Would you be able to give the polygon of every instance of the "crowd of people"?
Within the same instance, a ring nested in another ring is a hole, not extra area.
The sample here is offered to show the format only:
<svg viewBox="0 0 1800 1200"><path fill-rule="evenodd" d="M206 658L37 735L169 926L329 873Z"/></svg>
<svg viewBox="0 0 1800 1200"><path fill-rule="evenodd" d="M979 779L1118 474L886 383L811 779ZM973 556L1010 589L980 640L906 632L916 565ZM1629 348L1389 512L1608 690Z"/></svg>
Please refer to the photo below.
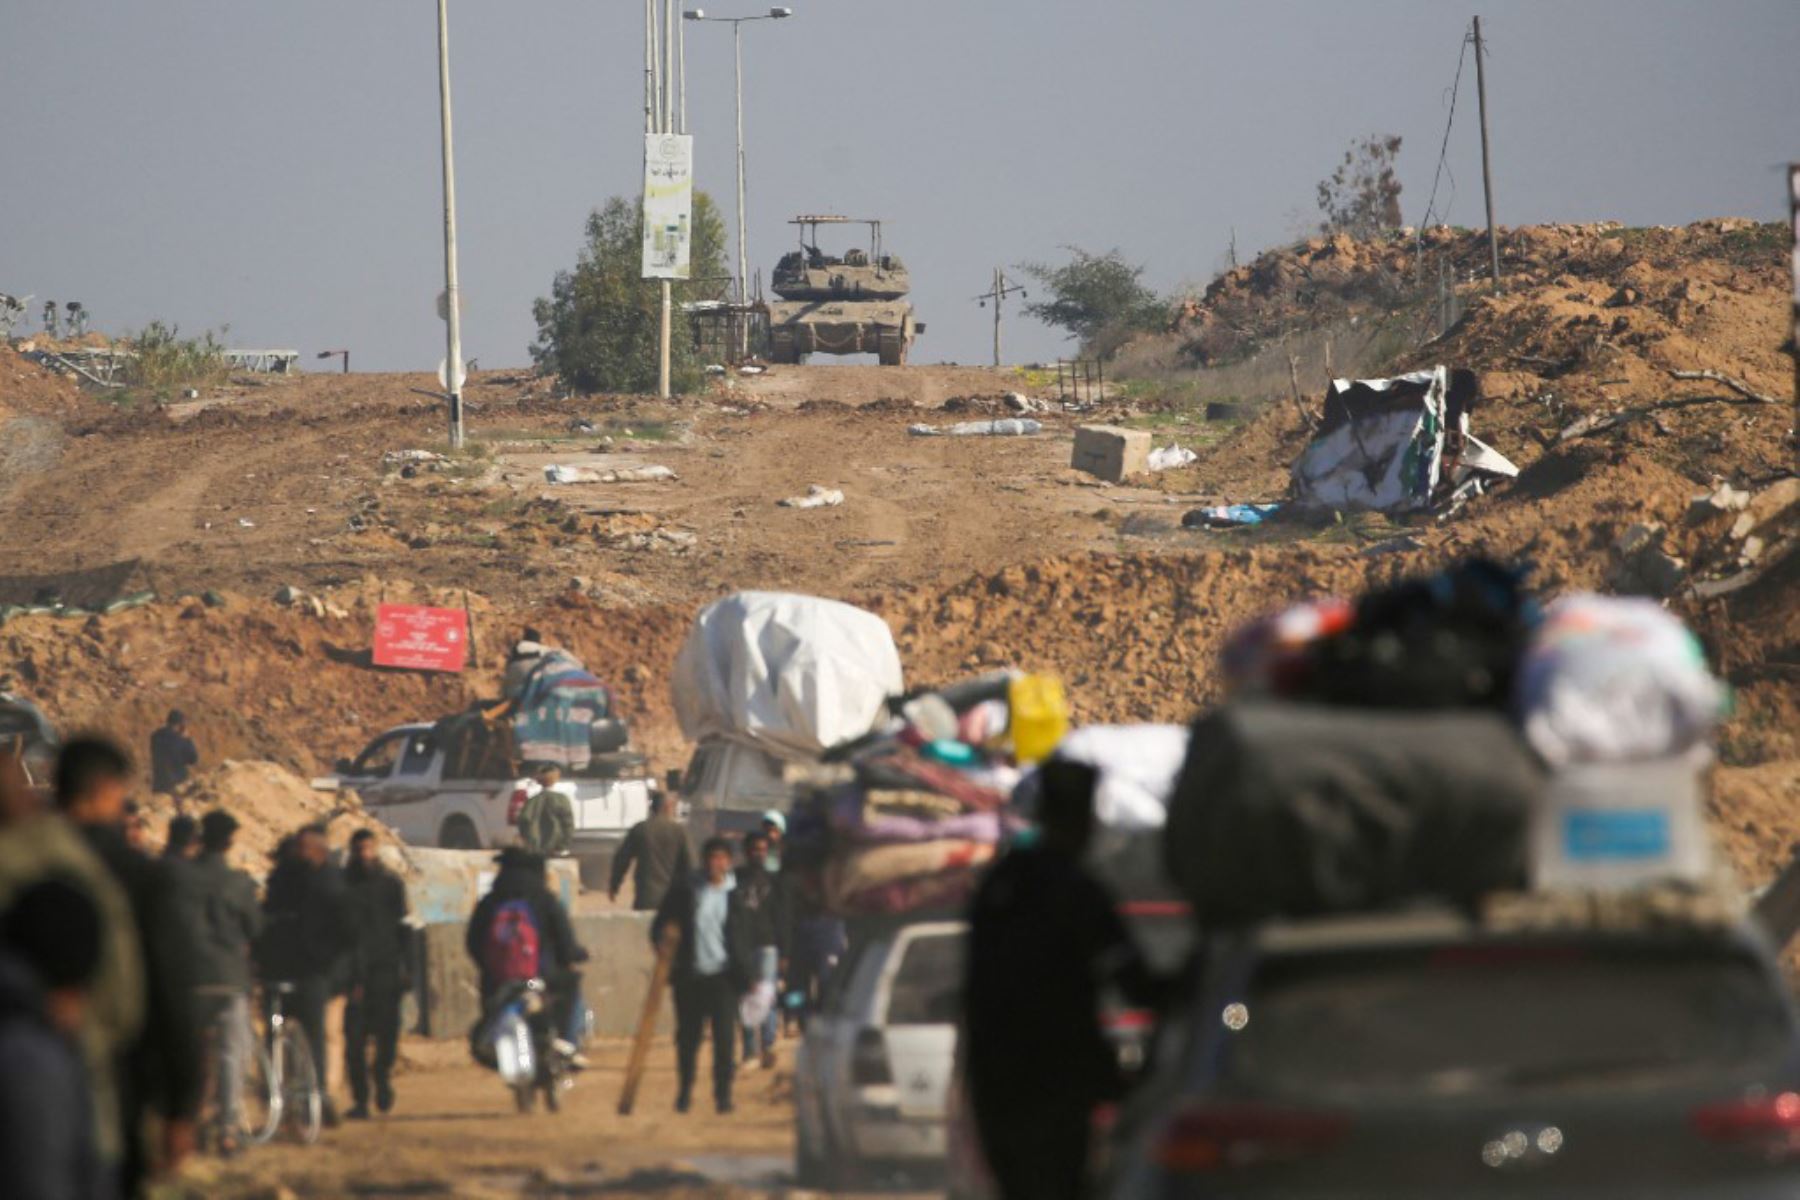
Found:
<svg viewBox="0 0 1800 1200"><path fill-rule="evenodd" d="M6 1164L8 1194L50 1200L118 1200L143 1194L151 1180L177 1167L197 1147L203 1110L217 1152L239 1149L239 1127L254 1032L250 1006L259 989L267 1005L280 987L288 1012L303 1029L319 1081L325 1078L325 1009L332 995L344 995L345 1068L358 1118L394 1107L392 1072L411 955L405 888L382 864L370 831L354 835L345 867L334 864L323 826L306 826L281 842L259 901L256 882L229 863L239 821L224 809L175 816L159 853L149 853L131 796L137 776L127 752L103 737L76 737L60 747L49 792L33 786L16 760L0 759L0 1161ZM152 743L157 783L175 787L196 758L176 713Z"/></svg>

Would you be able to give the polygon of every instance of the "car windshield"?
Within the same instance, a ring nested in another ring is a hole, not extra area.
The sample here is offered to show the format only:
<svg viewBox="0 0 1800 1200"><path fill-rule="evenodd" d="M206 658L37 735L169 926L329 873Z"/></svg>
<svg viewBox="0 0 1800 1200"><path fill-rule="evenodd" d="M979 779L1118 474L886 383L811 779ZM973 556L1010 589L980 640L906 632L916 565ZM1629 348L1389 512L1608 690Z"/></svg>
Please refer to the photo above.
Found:
<svg viewBox="0 0 1800 1200"><path fill-rule="evenodd" d="M907 943L900 963L891 983L887 1017L887 1025L951 1024L958 1019L960 986L966 949L966 936L960 932L916 936Z"/></svg>
<svg viewBox="0 0 1800 1200"><path fill-rule="evenodd" d="M1232 1006L1220 1015L1230 1033L1230 1072L1235 1079L1275 1090L1456 1093L1589 1086L1732 1069L1779 1058L1792 1042L1789 1016L1766 972L1749 954L1729 948L1567 945L1477 945L1271 959L1255 975L1242 1007Z"/></svg>

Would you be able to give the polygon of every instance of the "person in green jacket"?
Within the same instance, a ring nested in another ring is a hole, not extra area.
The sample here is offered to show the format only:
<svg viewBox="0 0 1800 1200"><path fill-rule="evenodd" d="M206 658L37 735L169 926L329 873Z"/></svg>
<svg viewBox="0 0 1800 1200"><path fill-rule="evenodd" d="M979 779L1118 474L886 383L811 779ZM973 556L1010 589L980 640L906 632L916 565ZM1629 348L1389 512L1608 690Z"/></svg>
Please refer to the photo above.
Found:
<svg viewBox="0 0 1800 1200"><path fill-rule="evenodd" d="M571 794L573 786L561 783L560 768L552 764L541 764L533 775L536 790L531 792L519 812L517 823L521 844L530 851L547 857L567 855L571 851L575 828L575 820Z"/></svg>

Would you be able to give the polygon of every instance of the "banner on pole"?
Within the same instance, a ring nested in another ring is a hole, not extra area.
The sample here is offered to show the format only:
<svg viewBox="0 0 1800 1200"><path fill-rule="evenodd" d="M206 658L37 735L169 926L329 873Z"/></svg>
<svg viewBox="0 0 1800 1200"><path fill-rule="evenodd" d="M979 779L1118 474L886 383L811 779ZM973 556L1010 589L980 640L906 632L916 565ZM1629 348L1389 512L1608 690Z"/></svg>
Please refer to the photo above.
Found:
<svg viewBox="0 0 1800 1200"><path fill-rule="evenodd" d="M642 276L647 279L689 279L692 212L692 136L677 134L646 134L644 159Z"/></svg>
<svg viewBox="0 0 1800 1200"><path fill-rule="evenodd" d="M420 670L459 672L465 667L468 653L468 615L465 610L381 603L378 607L373 644L373 663L378 666Z"/></svg>

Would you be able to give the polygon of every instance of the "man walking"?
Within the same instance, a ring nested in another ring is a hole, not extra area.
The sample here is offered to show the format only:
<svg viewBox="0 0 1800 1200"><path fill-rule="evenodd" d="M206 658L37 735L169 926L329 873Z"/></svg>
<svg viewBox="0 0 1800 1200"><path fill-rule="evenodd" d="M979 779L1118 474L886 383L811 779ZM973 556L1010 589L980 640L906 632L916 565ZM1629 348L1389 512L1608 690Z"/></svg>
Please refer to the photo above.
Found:
<svg viewBox="0 0 1800 1200"><path fill-rule="evenodd" d="M196 745L188 735L185 715L179 709L169 712L166 723L151 735L150 744L153 793L171 794L188 779L191 768L198 764Z"/></svg>
<svg viewBox="0 0 1800 1200"><path fill-rule="evenodd" d="M571 785L561 783L561 769L552 763L538 766L533 781L535 788L526 787L527 795L516 819L521 843L528 851L545 857L566 856L571 850L575 826Z"/></svg>
<svg viewBox="0 0 1800 1200"><path fill-rule="evenodd" d="M745 918L744 934L752 952L752 987L766 986L772 998L779 977L781 960L785 955L788 914L781 877L767 865L770 847L767 835L755 832L745 835L742 844L744 862L736 872L735 898ZM757 1057L765 1070L775 1066L774 1046L780 1021L773 1002L766 1015L742 1028L745 1063Z"/></svg>
<svg viewBox="0 0 1800 1200"><path fill-rule="evenodd" d="M702 874L679 881L668 893L651 926L652 944L660 944L666 930L679 933L679 943L671 975L677 1023L678 1094L675 1111L686 1114L690 1108L701 1043L711 1034L715 1109L721 1114L733 1112L732 1093L738 1004L749 976L750 951L744 936L744 916L733 898L732 847L726 839L714 837L702 848Z"/></svg>
<svg viewBox="0 0 1800 1200"><path fill-rule="evenodd" d="M631 827L613 861L609 896L616 901L627 873L635 867L633 908L637 911L657 911L673 883L693 874L693 859L686 831L671 813L666 793L658 789L651 793L648 818Z"/></svg>
<svg viewBox="0 0 1800 1200"><path fill-rule="evenodd" d="M264 924L251 876L228 865L227 858L240 823L227 811L213 810L200 821L199 856L184 870L182 916L195 938L193 983L198 998L199 1029L218 1028L222 1033L215 1059L217 1104L220 1130L218 1150L227 1157L240 1148L238 1141L246 1061L251 1051L250 994L253 981L252 952Z"/></svg>
<svg viewBox="0 0 1800 1200"><path fill-rule="evenodd" d="M1083 870L1080 861L1092 834L1094 769L1054 758L1041 768L1040 843L1008 853L984 878L972 903L964 1000L967 1077L977 1133L1003 1200L1073 1200L1085 1193L1093 1108L1121 1092L1117 1060L1100 1027L1100 993L1106 982L1116 983L1132 1002L1149 1007L1150 979L1106 891Z"/></svg>
<svg viewBox="0 0 1800 1200"><path fill-rule="evenodd" d="M347 920L342 872L330 864L325 828L319 824L304 827L288 841L268 879L263 909L267 926L258 951L265 983L290 983L294 989L283 1006L302 1029L308 1041L317 1079L322 1087L326 1076L325 1009L350 946L351 932ZM329 1095L324 1104L326 1125L336 1126L338 1118Z"/></svg>
<svg viewBox="0 0 1800 1200"><path fill-rule="evenodd" d="M373 1043L374 1102L380 1114L391 1112L395 1099L391 1078L397 1052L402 998L410 983L408 909L404 884L381 861L373 832L365 828L352 835L347 872L347 908L352 935L348 977L349 989L344 1014L345 1064L354 1104L346 1115L353 1120L369 1118L370 1082L369 1042Z"/></svg>

